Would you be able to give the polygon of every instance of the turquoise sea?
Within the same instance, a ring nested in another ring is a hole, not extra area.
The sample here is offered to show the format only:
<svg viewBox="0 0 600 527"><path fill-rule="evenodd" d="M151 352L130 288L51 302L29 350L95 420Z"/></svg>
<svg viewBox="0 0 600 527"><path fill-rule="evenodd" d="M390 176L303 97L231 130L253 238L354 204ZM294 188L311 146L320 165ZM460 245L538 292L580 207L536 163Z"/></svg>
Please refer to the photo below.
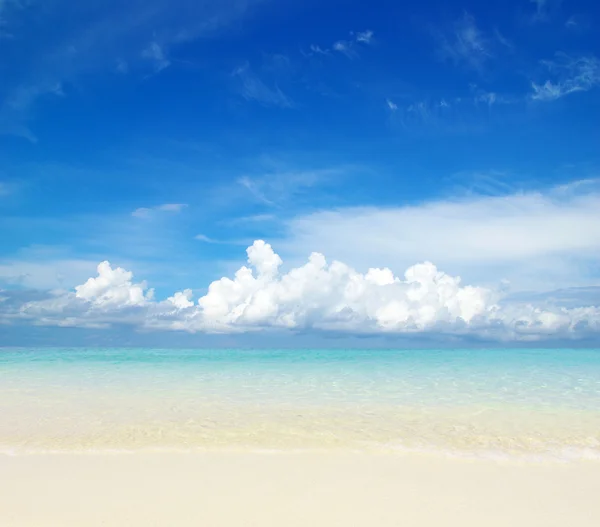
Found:
<svg viewBox="0 0 600 527"><path fill-rule="evenodd" d="M562 458L600 458L600 350L585 349L395 350L286 350L84 349L0 348L0 449L5 452L128 450L170 450L215 448L288 449L323 449L334 448L414 450L480 455L548 455Z"/></svg>

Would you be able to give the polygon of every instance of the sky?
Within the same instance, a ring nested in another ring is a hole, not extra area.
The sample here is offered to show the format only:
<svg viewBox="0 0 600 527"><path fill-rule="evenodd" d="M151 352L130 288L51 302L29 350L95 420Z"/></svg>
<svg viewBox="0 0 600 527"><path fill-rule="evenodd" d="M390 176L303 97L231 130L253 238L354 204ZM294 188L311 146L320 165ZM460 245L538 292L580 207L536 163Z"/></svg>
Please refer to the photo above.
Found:
<svg viewBox="0 0 600 527"><path fill-rule="evenodd" d="M421 1L161 0L130 1L0 0L0 345L186 345L233 346L436 345L599 345L600 339L600 5L590 0Z"/></svg>

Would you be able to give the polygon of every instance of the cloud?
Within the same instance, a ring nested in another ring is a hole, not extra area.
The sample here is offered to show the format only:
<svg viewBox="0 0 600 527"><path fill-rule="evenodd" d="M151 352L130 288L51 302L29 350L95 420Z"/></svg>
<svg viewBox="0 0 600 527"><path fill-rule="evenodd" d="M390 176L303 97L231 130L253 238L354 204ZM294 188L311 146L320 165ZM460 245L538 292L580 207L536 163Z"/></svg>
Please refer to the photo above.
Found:
<svg viewBox="0 0 600 527"><path fill-rule="evenodd" d="M473 99L475 104L484 103L490 107L496 104L509 104L519 102L521 102L517 99L509 98L498 93L493 91L487 91L478 87L477 85L471 83L471 90L473 93Z"/></svg>
<svg viewBox="0 0 600 527"><path fill-rule="evenodd" d="M388 108L393 112L397 111L398 109L398 105L390 100L391 99L386 99L386 103Z"/></svg>
<svg viewBox="0 0 600 527"><path fill-rule="evenodd" d="M509 40L497 29L494 30L494 35L497 42L509 50L513 51L515 48L514 44Z"/></svg>
<svg viewBox="0 0 600 527"><path fill-rule="evenodd" d="M476 70L481 70L487 62L493 58L505 53L514 51L515 47L497 28L487 33L480 29L474 16L465 11L462 17L455 21L452 27L444 31L434 30L433 34L438 42L437 54L443 60L449 61L457 65L464 65Z"/></svg>
<svg viewBox="0 0 600 527"><path fill-rule="evenodd" d="M132 273L118 267L113 269L108 261L104 261L97 266L98 277L90 278L83 284L75 287L75 298L84 300L96 307L101 308L139 306L145 305L153 297L153 290L147 290L146 283L132 284Z"/></svg>
<svg viewBox="0 0 600 527"><path fill-rule="evenodd" d="M306 190L320 185L324 185L339 177L343 171L339 169L325 169L298 171L290 171L283 169L257 176L243 176L237 179L237 183L257 202L272 207L279 207L294 197L298 198ZM259 219L269 219L262 214Z"/></svg>
<svg viewBox="0 0 600 527"><path fill-rule="evenodd" d="M273 214L254 214L256 215L247 216L233 220L231 221L240 222L240 221L247 222L268 222L276 220L278 218Z"/></svg>
<svg viewBox="0 0 600 527"><path fill-rule="evenodd" d="M570 16L565 23L565 27L570 31L577 32L584 32L590 29L591 23L589 17L579 14L575 14Z"/></svg>
<svg viewBox="0 0 600 527"><path fill-rule="evenodd" d="M373 41L374 32L370 30L356 32L352 31L350 33L350 39L340 39L333 43L331 50L343 54L352 59L358 57L357 45L370 45ZM330 49L324 49L317 45L312 44L310 47L312 54L321 54L326 55L330 53Z"/></svg>
<svg viewBox="0 0 600 527"><path fill-rule="evenodd" d="M451 61L458 64L462 63L477 69L481 68L486 61L492 57L491 42L478 27L475 18L470 14L465 12L461 18L455 22L452 31L447 34L442 34L438 35L440 42L439 54L443 59Z"/></svg>
<svg viewBox="0 0 600 527"><path fill-rule="evenodd" d="M325 50L321 48L321 47L317 45L311 44L310 47L310 51L315 54L321 54L325 55L328 54L328 50Z"/></svg>
<svg viewBox="0 0 600 527"><path fill-rule="evenodd" d="M535 5L535 11L530 17L530 22L535 23L548 22L560 6L562 0L530 0L530 3Z"/></svg>
<svg viewBox="0 0 600 527"><path fill-rule="evenodd" d="M374 33L372 30L367 30L365 31L356 33L356 40L357 42L361 42L367 44L371 44Z"/></svg>
<svg viewBox="0 0 600 527"><path fill-rule="evenodd" d="M11 135L25 139L35 144L38 140L34 133L30 130L27 124L31 118L30 111L35 102L48 98L63 97L64 95L62 84L54 81L41 81L34 84L23 85L16 88L6 96L0 107L0 134Z"/></svg>
<svg viewBox="0 0 600 527"><path fill-rule="evenodd" d="M242 97L249 101L255 101L267 106L273 106L283 108L293 108L295 105L291 98L284 94L278 86L269 87L252 71L248 63L238 68L233 72L233 76L239 81L239 91Z"/></svg>
<svg viewBox="0 0 600 527"><path fill-rule="evenodd" d="M14 38L14 34L12 32L10 21L11 15L27 7L28 2L19 0L0 0L0 40L5 39L10 39Z"/></svg>
<svg viewBox="0 0 600 527"><path fill-rule="evenodd" d="M183 330L191 332L226 333L275 329L329 331L357 334L408 334L431 333L469 336L473 335L500 340L532 340L554 336L565 338L585 337L600 332L600 308L592 306L571 308L546 306L541 307L525 303L502 303L497 291L463 284L460 278L448 275L429 262L410 266L400 278L388 268L371 268L364 274L339 261L327 262L323 254L312 252L307 263L282 273L283 261L266 242L257 239L247 250L248 266L242 266L232 279L225 277L211 283L206 294L194 303L191 289L178 292L164 301L157 302L145 283L134 283L132 273L103 262L97 267L98 276L90 279L73 292L57 295L51 298L26 302L17 310L13 307L8 320L12 323L15 318L43 325L106 327L117 322L158 330Z"/></svg>
<svg viewBox="0 0 600 527"><path fill-rule="evenodd" d="M259 201L267 205L274 205L274 202L266 197L265 193L260 189L263 185L262 181L255 180L247 176L241 176L237 181L240 185L246 189Z"/></svg>
<svg viewBox="0 0 600 527"><path fill-rule="evenodd" d="M402 104L393 102L396 108L392 109L390 120L393 125L401 127L406 131L419 134L470 134L482 132L495 122L504 118L507 114L493 111L494 107L501 105L524 106L528 98L504 94L479 88L474 84L470 84L471 95L456 97L427 98Z"/></svg>
<svg viewBox="0 0 600 527"><path fill-rule="evenodd" d="M570 29L574 30L578 28L578 23L575 17L574 16L570 16L565 23L565 27L568 29Z"/></svg>
<svg viewBox="0 0 600 527"><path fill-rule="evenodd" d="M247 267L239 268L234 279L224 278L211 284L206 295L198 301L200 318L189 318L189 330L195 328L228 331L258 327L307 328L356 331L373 330L425 330L438 316L452 320L462 316L466 322L472 319L483 305L485 292L474 289L460 289L458 282L438 272L432 264L424 264L407 270L404 282L394 276L389 269L372 269L363 276L339 261L328 264L322 254L313 253L307 263L284 274L280 274L281 259L268 244L260 240L248 248L248 262L257 274ZM445 294L439 295L427 288L435 289L437 285L448 288Z"/></svg>
<svg viewBox="0 0 600 527"><path fill-rule="evenodd" d="M126 71L143 74L149 63L155 73L175 62L167 55L182 44L200 37L211 38L228 28L257 4L266 0L208 0L197 2L182 0L159 0L123 2L103 2L92 0L79 4L74 12L68 0L45 2L41 0L3 1L0 13L0 34L10 34L11 39L3 39L3 54L20 58L14 61L5 61L0 97L5 103L0 104L0 133L18 136L34 142L38 139L29 126L34 119L36 106L44 98L54 94L55 87L77 85L78 90L86 89L86 79L102 72ZM24 102L17 108L6 102L20 98ZM152 34L152 42L147 41Z"/></svg>
<svg viewBox="0 0 600 527"><path fill-rule="evenodd" d="M155 73L158 73L168 67L171 63L167 57L163 47L156 42L152 42L147 48L142 51L142 57L152 62L154 66ZM121 61L118 65L124 64Z"/></svg>
<svg viewBox="0 0 600 527"><path fill-rule="evenodd" d="M286 258L297 262L308 251L325 252L362 270L376 263L394 268L406 268L416 261L433 261L450 272L459 274L471 282L488 283L508 279L513 289L546 289L585 285L594 280L593 270L600 250L600 181L590 180L581 185L573 184L540 192L523 192L511 193L508 189L495 195L465 195L462 199L440 200L398 207L348 207L321 211L292 218L287 223L287 232L278 244Z"/></svg>
<svg viewBox="0 0 600 527"><path fill-rule="evenodd" d="M65 259L49 258L41 252L33 251L31 255L22 254L29 258L5 259L0 260L0 284L43 290L70 287L89 276L90 272L95 268L97 261L78 259Z"/></svg>
<svg viewBox="0 0 600 527"><path fill-rule="evenodd" d="M157 207L156 206L156 210L168 212L171 212L178 213L188 206L187 204L175 203L167 203L169 204L164 204Z"/></svg>
<svg viewBox="0 0 600 527"><path fill-rule="evenodd" d="M116 61L115 68L118 73L125 74L129 72L129 65L125 60L118 58Z"/></svg>
<svg viewBox="0 0 600 527"><path fill-rule="evenodd" d="M553 76L553 80L547 80L542 84L538 84L532 81L532 87L533 91L530 97L534 100L543 101L553 101L570 94L583 91L588 91L600 85L600 61L594 56L581 57L575 58L563 53L558 53L554 61L548 60L541 62Z"/></svg>
<svg viewBox="0 0 600 527"><path fill-rule="evenodd" d="M175 293L173 296L168 298L166 302L169 302L176 308L180 310L190 308L194 306L194 302L192 301L193 293L191 289L187 289L183 291Z"/></svg>
<svg viewBox="0 0 600 527"><path fill-rule="evenodd" d="M67 327L106 328L113 324L120 323L141 324L146 313L145 309L153 302L154 291L147 288L146 282L132 283L132 273L119 267L113 269L109 262L105 261L97 266L97 276L90 278L83 284L75 287L75 292L59 293L43 300L28 302L19 307L18 314L21 318L32 320L34 324ZM16 313L12 312L13 319Z"/></svg>
<svg viewBox="0 0 600 527"><path fill-rule="evenodd" d="M463 121L473 112L473 108L464 106L467 99L454 99L452 100L440 99L434 100L421 100L412 102L402 107L396 103L392 102L394 107L388 106L392 113L393 123L398 124L406 130L413 131L452 131L461 127Z"/></svg>
<svg viewBox="0 0 600 527"><path fill-rule="evenodd" d="M183 211L188 205L179 203L168 203L149 208L143 207L139 208L133 211L131 214L134 217L142 219L148 219L154 217L158 213L164 213L162 212L177 214Z"/></svg>
<svg viewBox="0 0 600 527"><path fill-rule="evenodd" d="M211 238L203 234L199 234L194 237L196 240L201 241L208 243L216 243L216 240L214 240Z"/></svg>
<svg viewBox="0 0 600 527"><path fill-rule="evenodd" d="M484 92L486 93L481 93L477 95L475 99L477 103L478 102L482 102L488 104L488 106L492 106L494 104L498 101L498 95L494 92Z"/></svg>
<svg viewBox="0 0 600 527"><path fill-rule="evenodd" d="M341 52L342 53L349 54L351 49L351 44L347 41L337 41L333 44L332 49L335 51Z"/></svg>
<svg viewBox="0 0 600 527"><path fill-rule="evenodd" d="M548 0L530 0L530 2L536 5L536 10L538 14L540 14L544 12L547 6L548 2Z"/></svg>
<svg viewBox="0 0 600 527"><path fill-rule="evenodd" d="M194 239L205 243L212 244L237 244L237 242L228 241L215 239L203 234L197 234L194 238Z"/></svg>

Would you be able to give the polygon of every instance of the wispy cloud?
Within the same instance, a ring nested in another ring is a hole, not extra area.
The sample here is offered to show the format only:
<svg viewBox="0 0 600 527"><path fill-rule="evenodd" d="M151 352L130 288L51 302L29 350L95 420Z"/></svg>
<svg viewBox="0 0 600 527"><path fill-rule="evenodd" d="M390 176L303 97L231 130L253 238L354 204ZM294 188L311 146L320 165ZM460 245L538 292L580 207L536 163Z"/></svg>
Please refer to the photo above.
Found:
<svg viewBox="0 0 600 527"><path fill-rule="evenodd" d="M129 64L124 60L120 58L116 60L115 68L118 73L124 74L128 73L129 69Z"/></svg>
<svg viewBox="0 0 600 527"><path fill-rule="evenodd" d="M493 105L499 102L499 96L494 93L481 91L473 95L464 97L444 98L431 98L416 100L402 105L395 103L396 108L392 109L389 105L391 124L401 126L404 130L413 133L471 133L483 129L489 121ZM482 112L482 104L486 105L486 112Z"/></svg>
<svg viewBox="0 0 600 527"><path fill-rule="evenodd" d="M188 206L187 204L173 203L166 203L168 204L163 204L153 207L148 208L146 207L142 207L135 210L130 214L134 217L144 219L148 219L152 217L157 213L166 213L177 214L181 212Z"/></svg>
<svg viewBox="0 0 600 527"><path fill-rule="evenodd" d="M548 71L553 77L553 79L548 79L542 85L532 81L532 88L531 99L539 101L553 101L570 94L577 92L588 91L600 85L600 62L596 57L592 56L575 58L563 53L558 53L554 61L550 60L542 61L542 63Z"/></svg>
<svg viewBox="0 0 600 527"><path fill-rule="evenodd" d="M434 30L434 35L438 42L437 53L442 60L447 60L457 64L462 64L475 69L481 69L487 61L503 50L514 50L513 44L496 29L489 33L485 33L478 25L474 16L465 11L461 17L455 21L451 28L445 31Z"/></svg>
<svg viewBox="0 0 600 527"><path fill-rule="evenodd" d="M256 215L246 216L242 218L238 218L238 220L246 222L267 222L271 221L276 220L276 216L272 214L254 214Z"/></svg>
<svg viewBox="0 0 600 527"><path fill-rule="evenodd" d="M451 175L448 179L453 183L453 191L455 195L460 196L464 199L473 198L510 196L519 192L523 192L526 187L524 184L516 184L514 181L515 175L510 172L492 169L490 170L461 171Z"/></svg>
<svg viewBox="0 0 600 527"><path fill-rule="evenodd" d="M68 258L46 258L38 256L36 260L19 258L21 257L5 258L0 260L0 289L4 285L18 286L33 289L54 289L75 286L80 280L85 280L97 265L97 261L92 260Z"/></svg>
<svg viewBox="0 0 600 527"><path fill-rule="evenodd" d="M530 17L530 21L533 23L548 22L552 17L552 16L560 6L563 0L530 0L530 4L534 4L534 13Z"/></svg>
<svg viewBox="0 0 600 527"><path fill-rule="evenodd" d="M578 25L577 21L574 16L571 16L565 23L565 27L568 29L577 29Z"/></svg>
<svg viewBox="0 0 600 527"><path fill-rule="evenodd" d="M30 125L35 115L35 106L43 97L56 94L56 87L63 87L77 82L79 90L86 87L81 81L88 72L142 71L150 65L155 73L176 62L166 53L182 43L204 36L214 36L240 18L255 4L264 0L209 0L201 2L189 2L181 0L152 0L148 2L88 2L78 5L76 12L72 14L72 4L67 0L55 0L51 2L4 0L0 3L0 33L9 33L15 38L3 39L3 46L7 46L7 55L13 54L22 58L12 69L10 62L3 71L3 82L0 88L0 96L5 102L0 105L0 134L11 134L35 142L37 138ZM35 11L36 17L26 17L26 12ZM148 43L148 35L154 35L152 42ZM60 31L44 30L59 27ZM45 29L38 32L37 24ZM27 9L17 8L25 5Z"/></svg>
<svg viewBox="0 0 600 527"><path fill-rule="evenodd" d="M247 176L241 176L237 181L240 185L246 189L259 201L267 205L274 205L275 203L271 200L267 198L265 194L261 188L264 187L264 181L258 180L253 179Z"/></svg>
<svg viewBox="0 0 600 527"><path fill-rule="evenodd" d="M406 95L403 101L386 100L390 122L395 125L399 125L406 130L415 132L468 133L479 132L483 130L494 120L503 118L503 114L493 109L500 106L517 108L526 104L528 96L502 93L482 88L472 82L469 86L469 93L456 97L431 97L419 99L414 98L407 100Z"/></svg>
<svg viewBox="0 0 600 527"><path fill-rule="evenodd" d="M494 35L497 42L506 48L510 50L514 50L514 44L507 38L497 29L494 30Z"/></svg>
<svg viewBox="0 0 600 527"><path fill-rule="evenodd" d="M509 104L519 102L519 98L515 98L500 94L494 91L489 91L481 88L475 84L471 84L470 88L473 95L473 102L476 104L485 104L490 107L494 105L503 104ZM521 102L524 98L520 98Z"/></svg>
<svg viewBox="0 0 600 527"><path fill-rule="evenodd" d="M28 1L16 0L0 0L0 40L14 38L9 20L12 14L26 8L28 5Z"/></svg>
<svg viewBox="0 0 600 527"><path fill-rule="evenodd" d="M371 43L373 38L374 32L371 30L367 30L365 31L356 33L356 41L358 42L362 42L367 44Z"/></svg>
<svg viewBox="0 0 600 527"><path fill-rule="evenodd" d="M389 99L386 99L386 104L389 110L393 112L397 111L398 109L398 105Z"/></svg>
<svg viewBox="0 0 600 527"><path fill-rule="evenodd" d="M310 51L315 54L319 54L326 55L330 52L329 51L321 48L320 46L313 44L311 44L310 47Z"/></svg>
<svg viewBox="0 0 600 527"><path fill-rule="evenodd" d="M487 92L477 95L476 98L475 97L476 102L482 102L490 106L491 106L499 101L498 96L495 92Z"/></svg>
<svg viewBox="0 0 600 527"><path fill-rule="evenodd" d="M394 207L351 207L319 212L290 220L288 235L278 243L287 257L294 259L309 250L328 251L331 257L365 270L376 260L382 265L406 267L407 263L425 259L438 262L446 269L470 280L489 283L493 274L499 279L508 279L515 288L542 289L590 284L590 271L595 265L597 252L600 248L600 182L596 180L582 185L571 185L566 189L558 187L541 192L513 189L486 179L485 194L469 195L460 199L436 200L423 204ZM359 242L361 250L355 250Z"/></svg>
<svg viewBox="0 0 600 527"><path fill-rule="evenodd" d="M590 19L583 15L578 14L574 14L569 17L566 21L565 26L569 31L578 32L584 32L588 30L591 26Z"/></svg>
<svg viewBox="0 0 600 527"><path fill-rule="evenodd" d="M351 52L352 48L351 43L348 41L341 40L335 42L332 47L333 50L351 56L355 55Z"/></svg>
<svg viewBox="0 0 600 527"><path fill-rule="evenodd" d="M314 187L327 185L341 176L342 171L338 169L320 169L316 170L296 171L281 170L258 176L250 176L246 175L238 178L237 183L242 187L258 202L271 207L281 207L293 197L297 199L303 193ZM271 218L265 214L254 217L263 221Z"/></svg>
<svg viewBox="0 0 600 527"><path fill-rule="evenodd" d="M209 244L218 245L244 245L249 242L246 240L219 239L211 237L207 235L201 233L194 236L194 239L201 242Z"/></svg>
<svg viewBox="0 0 600 527"><path fill-rule="evenodd" d="M220 241L209 237L203 234L198 234L193 238L199 241L206 242L204 243L216 244L220 243Z"/></svg>
<svg viewBox="0 0 600 527"><path fill-rule="evenodd" d="M219 223L230 226L244 224L259 224L277 221L278 217L274 214L266 213L260 214L254 214L240 217L230 218Z"/></svg>
<svg viewBox="0 0 600 527"><path fill-rule="evenodd" d="M357 45L369 45L373 43L374 32L370 30L356 32L352 31L350 33L350 38L337 40L332 44L331 49L323 48L319 45L311 44L310 49L313 54L321 54L325 55L333 52L331 51L343 54L352 59L358 57Z"/></svg>
<svg viewBox="0 0 600 527"><path fill-rule="evenodd" d="M294 101L289 97L275 84L272 88L263 82L255 72L253 72L248 63L247 63L233 71L233 75L239 82L239 90L242 97L249 101L255 101L267 106L274 106L282 108L294 108Z"/></svg>
<svg viewBox="0 0 600 527"><path fill-rule="evenodd" d="M0 105L0 134L12 135L26 139L32 143L36 143L38 139L34 133L29 128L28 123L31 119L31 110L35 103L46 98L63 97L64 93L63 88L61 83L53 81L41 81L34 84L24 84L17 87L11 92L8 95Z"/></svg>
<svg viewBox="0 0 600 527"><path fill-rule="evenodd" d="M170 66L171 63L167 56L163 46L162 46L156 42L151 42L147 48L142 51L142 57L152 62L154 69L155 73L158 73L166 68Z"/></svg>
<svg viewBox="0 0 600 527"><path fill-rule="evenodd" d="M540 16L544 13L547 8L548 2L548 0L530 0L531 3L535 4L536 8L536 13L537 11L538 16Z"/></svg>

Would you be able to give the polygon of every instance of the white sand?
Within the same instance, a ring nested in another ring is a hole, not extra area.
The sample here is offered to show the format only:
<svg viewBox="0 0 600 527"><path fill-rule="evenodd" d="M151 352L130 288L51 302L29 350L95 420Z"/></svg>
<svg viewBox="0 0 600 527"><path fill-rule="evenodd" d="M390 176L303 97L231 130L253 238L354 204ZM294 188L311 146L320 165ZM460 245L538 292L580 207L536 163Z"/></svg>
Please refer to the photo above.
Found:
<svg viewBox="0 0 600 527"><path fill-rule="evenodd" d="M0 456L0 523L1 527L26 526L128 526L207 526L307 527L470 526L595 527L600 526L600 462L587 462L564 464L524 464L437 458L432 456L355 453L238 453L209 452L193 454L71 454Z"/></svg>

